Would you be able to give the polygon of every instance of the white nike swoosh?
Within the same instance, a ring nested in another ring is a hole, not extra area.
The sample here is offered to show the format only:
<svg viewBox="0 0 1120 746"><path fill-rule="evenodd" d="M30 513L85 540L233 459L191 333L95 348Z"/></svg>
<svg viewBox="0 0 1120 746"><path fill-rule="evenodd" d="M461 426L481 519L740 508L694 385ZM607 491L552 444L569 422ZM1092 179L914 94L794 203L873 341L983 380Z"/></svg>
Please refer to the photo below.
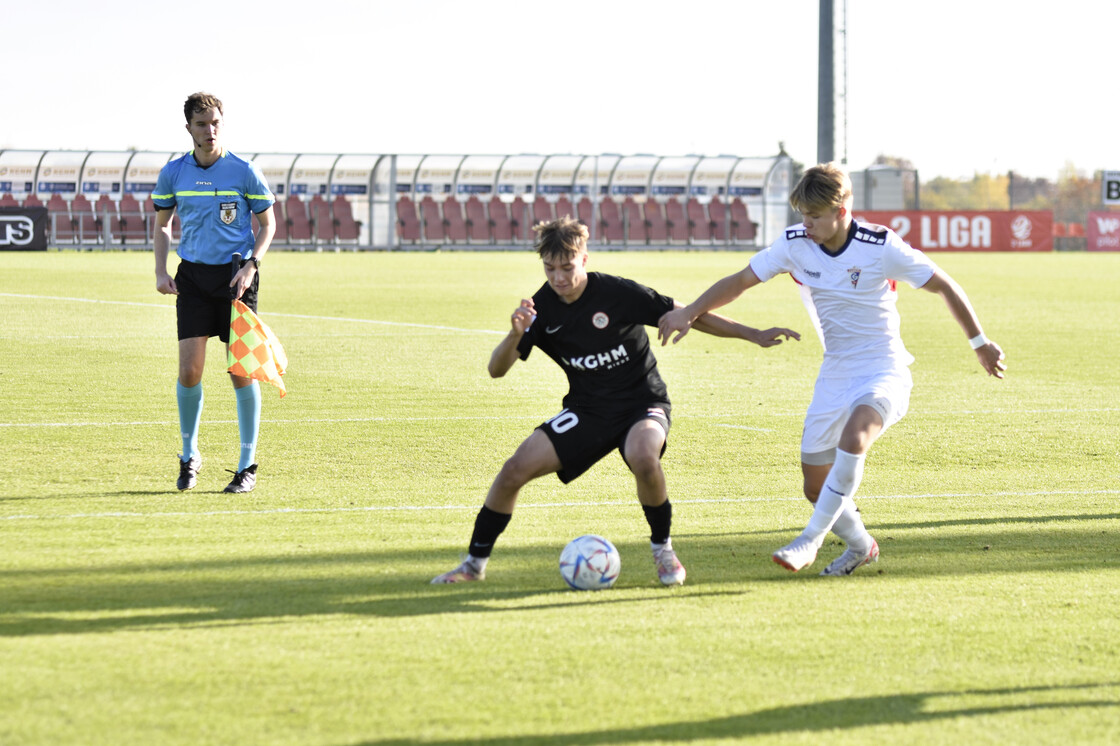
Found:
<svg viewBox="0 0 1120 746"><path fill-rule="evenodd" d="M563 325L560 325L555 327L546 327L545 332L547 334L552 334L560 330Z"/></svg>

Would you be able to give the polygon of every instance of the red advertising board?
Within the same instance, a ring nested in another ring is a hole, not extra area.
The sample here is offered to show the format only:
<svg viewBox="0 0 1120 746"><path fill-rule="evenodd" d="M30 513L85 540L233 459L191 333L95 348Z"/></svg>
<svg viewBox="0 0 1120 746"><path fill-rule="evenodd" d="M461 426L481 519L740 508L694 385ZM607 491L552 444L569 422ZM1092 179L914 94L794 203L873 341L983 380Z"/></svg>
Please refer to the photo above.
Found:
<svg viewBox="0 0 1120 746"><path fill-rule="evenodd" d="M1090 211L1088 216L1086 236L1087 240L1087 251L1120 251L1120 212Z"/></svg>
<svg viewBox="0 0 1120 746"><path fill-rule="evenodd" d="M923 251L1053 251L1053 216L1051 211L858 211L854 212L857 219L890 227L912 246Z"/></svg>

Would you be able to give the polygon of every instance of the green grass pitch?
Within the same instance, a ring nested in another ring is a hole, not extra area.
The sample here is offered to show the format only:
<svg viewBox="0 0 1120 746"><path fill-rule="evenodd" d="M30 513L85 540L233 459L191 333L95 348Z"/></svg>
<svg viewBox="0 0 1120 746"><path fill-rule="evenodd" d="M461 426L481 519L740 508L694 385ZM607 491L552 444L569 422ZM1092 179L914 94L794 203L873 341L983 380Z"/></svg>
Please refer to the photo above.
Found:
<svg viewBox="0 0 1120 746"><path fill-rule="evenodd" d="M615 455L566 488L550 476L529 485L480 585L432 587L428 581L457 562L486 489L505 458L538 423L556 413L566 386L560 370L539 351L499 381L487 377L485 364L517 304L544 282L538 258L525 253L271 253L263 268L261 312L291 357L287 398L265 385L258 489L244 497L221 494L238 457L235 408L218 341L210 341L202 430L203 468L195 491L177 493L174 302L155 291L152 256L144 253L0 253L0 744L274 744L352 746L500 744L1103 744L1120 742L1120 497L1118 343L1120 255L937 254L933 257L967 289L989 335L1006 349L1010 370L1004 382L987 377L938 297L903 286L899 302L916 384L909 415L873 447L857 502L882 548L881 561L842 581L815 575L841 548L830 539L813 569L793 575L769 561L769 553L796 535L810 512L800 493L798 437L821 352L792 282L782 277L750 291L725 312L754 326L792 326L805 338L770 350L692 332L680 345L656 351L674 403L674 423L664 463L675 508L674 543L689 574L682 588L659 587L631 477ZM750 257L720 252L592 253L590 269L626 275L686 302ZM622 573L616 588L598 593L569 592L556 572L565 541L587 531L606 535L621 549Z"/></svg>

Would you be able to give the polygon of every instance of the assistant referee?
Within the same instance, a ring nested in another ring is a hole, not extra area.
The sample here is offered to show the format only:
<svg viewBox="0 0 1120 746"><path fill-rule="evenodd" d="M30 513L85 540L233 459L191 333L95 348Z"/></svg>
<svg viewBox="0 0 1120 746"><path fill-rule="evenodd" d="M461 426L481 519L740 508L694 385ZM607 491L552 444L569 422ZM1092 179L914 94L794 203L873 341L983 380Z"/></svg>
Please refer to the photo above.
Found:
<svg viewBox="0 0 1120 746"><path fill-rule="evenodd" d="M203 401L202 379L208 338L217 335L228 347L231 300L239 299L256 312L260 265L275 232L272 204L276 201L259 169L252 163L229 152L220 144L223 119L222 102L210 93L195 93L188 97L184 106L187 130L193 141L193 150L163 166L151 197L157 212L153 239L157 290L161 293L176 295L179 364L177 399L183 445L177 489L186 491L196 486L201 462L198 437ZM244 493L254 489L258 468L255 458L260 419L261 397L257 382L230 373L236 396L241 459L225 492ZM182 228L177 251L180 261L174 279L167 272L167 261L172 235L172 218L177 212ZM251 213L256 215L260 228L254 239ZM232 267L235 253L244 257L239 267Z"/></svg>

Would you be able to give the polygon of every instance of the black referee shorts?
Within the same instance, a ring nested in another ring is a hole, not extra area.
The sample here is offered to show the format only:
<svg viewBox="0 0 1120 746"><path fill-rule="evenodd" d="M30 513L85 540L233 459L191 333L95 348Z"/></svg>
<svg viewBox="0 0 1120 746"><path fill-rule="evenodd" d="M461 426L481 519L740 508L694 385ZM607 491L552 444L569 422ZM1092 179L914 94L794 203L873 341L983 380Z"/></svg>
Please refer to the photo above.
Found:
<svg viewBox="0 0 1120 746"><path fill-rule="evenodd" d="M606 412L601 408L566 408L558 414L538 427L552 442L562 466L557 474L559 479L566 484L574 480L615 449L621 449L631 428L642 420L653 419L662 425L666 434L666 442L662 449L662 455L667 447L671 407L667 402L652 402L645 404L616 408Z"/></svg>
<svg viewBox="0 0 1120 746"><path fill-rule="evenodd" d="M229 336L233 288L229 287L233 276L232 264L210 265L181 260L174 279L179 293L176 299L178 339L218 336L222 342L229 343ZM259 271L240 300L255 312L257 307L257 296L259 281Z"/></svg>

